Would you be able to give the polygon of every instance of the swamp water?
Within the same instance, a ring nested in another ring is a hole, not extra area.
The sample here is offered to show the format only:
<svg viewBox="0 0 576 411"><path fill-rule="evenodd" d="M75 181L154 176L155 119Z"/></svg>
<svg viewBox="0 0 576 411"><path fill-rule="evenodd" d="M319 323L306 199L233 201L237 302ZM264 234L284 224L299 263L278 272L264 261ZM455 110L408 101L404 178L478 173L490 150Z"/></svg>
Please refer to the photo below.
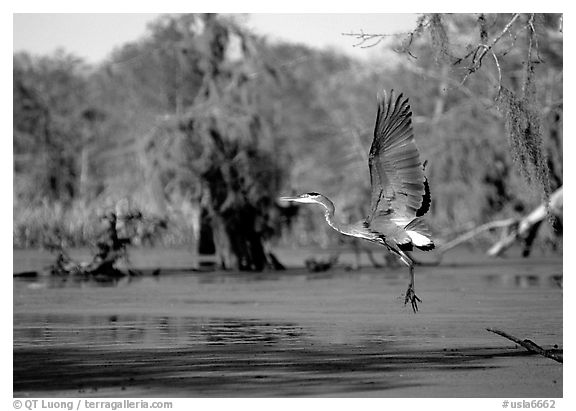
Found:
<svg viewBox="0 0 576 411"><path fill-rule="evenodd" d="M406 268L386 269L367 267L354 271L338 267L322 273L308 273L303 267L268 273L198 272L183 269L191 264L187 253L149 250L133 254L132 264L151 267L173 267L165 272L110 281L81 281L70 278L13 278L13 356L14 396L195 397L353 396L400 397L562 397L562 365L558 362L530 353L510 341L487 331L486 327L499 329L522 339L530 339L546 349L562 348L562 256L496 259L456 252L446 256L442 265L416 267L416 293L423 301L416 315L402 300L408 281ZM45 255L14 250L14 268L29 269L47 261ZM304 261L305 253L292 252L293 261Z"/></svg>

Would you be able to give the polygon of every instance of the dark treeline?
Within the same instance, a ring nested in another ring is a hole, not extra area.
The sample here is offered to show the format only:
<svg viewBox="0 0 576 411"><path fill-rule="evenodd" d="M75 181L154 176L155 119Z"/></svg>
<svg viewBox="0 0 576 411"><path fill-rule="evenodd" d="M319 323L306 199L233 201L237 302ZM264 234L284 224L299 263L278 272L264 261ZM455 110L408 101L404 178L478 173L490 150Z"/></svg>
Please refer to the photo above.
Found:
<svg viewBox="0 0 576 411"><path fill-rule="evenodd" d="M167 229L155 235L141 236L167 245L190 244L208 252L217 250L225 264L245 269L261 269L267 262L266 242L271 239L288 244L329 244L338 241L312 209L280 208L275 197L302 191L321 191L336 201L340 220L361 219L367 211L369 184L366 155L371 141L377 90L393 88L409 95L413 110L416 139L425 160L434 201L428 222L443 239L489 220L526 213L562 184L562 42L561 15L515 15L422 15L412 34L399 36L382 48L382 58L363 63L334 52L311 49L301 45L270 42L251 33L232 17L216 15L169 15L156 19L141 39L118 48L102 63L94 67L63 51L49 56L14 55L14 247L32 247L57 242L70 246L91 244L100 229L98 220L105 210L138 210L152 219L143 232L154 233L154 221L168 222Z"/></svg>

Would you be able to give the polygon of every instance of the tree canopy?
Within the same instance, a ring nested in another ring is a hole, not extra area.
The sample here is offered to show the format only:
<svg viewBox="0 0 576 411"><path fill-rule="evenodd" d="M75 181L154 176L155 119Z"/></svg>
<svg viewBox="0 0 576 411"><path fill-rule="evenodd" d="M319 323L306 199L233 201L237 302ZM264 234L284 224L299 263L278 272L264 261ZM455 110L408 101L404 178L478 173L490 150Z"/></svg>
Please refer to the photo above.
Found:
<svg viewBox="0 0 576 411"><path fill-rule="evenodd" d="M164 217L172 222L161 240L167 244L198 243L203 219L213 225L215 241L244 240L224 246L245 256L266 251L260 240L280 236L285 243L328 244L338 240L309 209L299 209L299 218L294 219L295 210L279 207L275 200L281 194L318 190L334 199L341 220L361 219L370 203L367 159L376 113L376 92L393 88L409 96L414 116L416 141L427 168L433 199L429 223L443 237L496 217L514 215L537 205L552 190L562 185L562 48L561 15L513 14L423 14L413 32L373 46L396 50L403 57L393 64L383 58L362 62L334 52L259 38L229 15L164 15L151 24L145 36L116 49L104 63L93 67L64 52L48 56L14 55L14 245L42 245L41 233L52 230L77 245L90 240L89 217L122 200L148 214ZM360 41L376 40L386 32L366 35ZM239 244L252 243L255 248L238 252ZM249 241L240 231L259 239Z"/></svg>

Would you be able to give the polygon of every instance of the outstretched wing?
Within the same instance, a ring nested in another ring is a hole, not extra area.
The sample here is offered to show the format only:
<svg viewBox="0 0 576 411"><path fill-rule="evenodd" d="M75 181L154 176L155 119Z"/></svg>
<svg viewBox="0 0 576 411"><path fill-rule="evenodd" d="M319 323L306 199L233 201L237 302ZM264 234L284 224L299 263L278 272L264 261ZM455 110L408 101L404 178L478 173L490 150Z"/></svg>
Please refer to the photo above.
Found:
<svg viewBox="0 0 576 411"><path fill-rule="evenodd" d="M393 89L388 98L385 92L379 100L378 110L373 140L369 155L369 164L372 190L371 205L371 211L366 220L369 224L375 215L387 214L391 212L409 218L414 218L423 204L423 197L426 193L424 173L418 150L415 144L411 120L412 115L408 99L401 94L395 98Z"/></svg>

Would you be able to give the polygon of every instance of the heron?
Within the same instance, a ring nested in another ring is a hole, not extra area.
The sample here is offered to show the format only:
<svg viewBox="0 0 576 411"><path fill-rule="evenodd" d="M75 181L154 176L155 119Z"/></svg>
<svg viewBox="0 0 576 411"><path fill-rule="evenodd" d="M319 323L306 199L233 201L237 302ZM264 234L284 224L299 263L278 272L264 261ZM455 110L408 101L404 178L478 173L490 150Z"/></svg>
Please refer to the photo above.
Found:
<svg viewBox="0 0 576 411"><path fill-rule="evenodd" d="M410 303L414 312L418 312L418 304L423 301L415 294L414 262L409 253L415 248L426 251L433 250L434 244L430 232L422 218L429 210L431 203L431 196L428 181L424 174L426 162L422 163L414 138L409 100L400 93L396 96L392 89L388 96L385 91L378 98L378 106L374 134L368 157L368 162L371 186L371 199L369 215L364 219L348 225L340 222L335 218L335 205L328 197L316 192L310 192L290 197L280 197L279 201L301 203L318 204L323 207L326 221L330 227L342 234L370 241L384 246L407 266L409 271L409 284L405 296L404 304Z"/></svg>

